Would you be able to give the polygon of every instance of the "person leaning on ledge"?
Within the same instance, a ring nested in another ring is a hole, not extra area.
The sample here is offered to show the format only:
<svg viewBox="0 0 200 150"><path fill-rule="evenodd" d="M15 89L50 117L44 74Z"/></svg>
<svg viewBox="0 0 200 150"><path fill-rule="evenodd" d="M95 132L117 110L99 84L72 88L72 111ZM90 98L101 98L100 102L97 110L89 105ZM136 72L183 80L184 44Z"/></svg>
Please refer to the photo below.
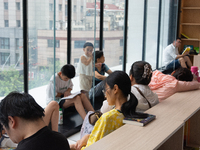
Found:
<svg viewBox="0 0 200 150"><path fill-rule="evenodd" d="M176 40L165 48L163 52L163 63L165 67L166 70L174 70L180 67L187 68L187 67L191 68L192 64L189 57L187 55L190 53L188 52L184 53L186 54L179 54L178 48L180 47L181 43L181 38L177 38ZM174 67L175 64L175 69Z"/></svg>
<svg viewBox="0 0 200 150"><path fill-rule="evenodd" d="M8 135L13 142L18 144L17 148L14 150L70 150L69 145L67 139L60 133L53 131L52 131L46 126L44 121L43 120L44 112L43 108L38 105L32 96L26 93L12 92L6 96L0 103L0 122Z"/></svg>

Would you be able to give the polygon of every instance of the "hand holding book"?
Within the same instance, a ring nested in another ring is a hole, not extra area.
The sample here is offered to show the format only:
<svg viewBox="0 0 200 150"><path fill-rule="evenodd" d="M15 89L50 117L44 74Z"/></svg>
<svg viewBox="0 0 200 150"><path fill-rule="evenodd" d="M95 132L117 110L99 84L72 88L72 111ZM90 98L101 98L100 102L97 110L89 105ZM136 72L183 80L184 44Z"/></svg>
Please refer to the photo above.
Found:
<svg viewBox="0 0 200 150"><path fill-rule="evenodd" d="M186 55L189 54L191 48L190 47L186 47L184 51L183 50L182 55Z"/></svg>

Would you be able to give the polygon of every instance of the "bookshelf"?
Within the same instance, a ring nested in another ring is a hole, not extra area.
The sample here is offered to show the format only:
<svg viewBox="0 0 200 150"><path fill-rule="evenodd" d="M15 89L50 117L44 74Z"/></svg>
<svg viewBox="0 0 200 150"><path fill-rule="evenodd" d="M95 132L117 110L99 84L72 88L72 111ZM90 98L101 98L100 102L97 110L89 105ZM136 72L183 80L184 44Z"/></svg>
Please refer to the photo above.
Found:
<svg viewBox="0 0 200 150"><path fill-rule="evenodd" d="M181 37L182 41L180 52L183 50L185 44L186 45L192 45L195 47L200 47L200 16L199 18L200 10L200 0L181 0L180 16L179 37ZM185 38L180 34L182 33L189 37L189 39Z"/></svg>

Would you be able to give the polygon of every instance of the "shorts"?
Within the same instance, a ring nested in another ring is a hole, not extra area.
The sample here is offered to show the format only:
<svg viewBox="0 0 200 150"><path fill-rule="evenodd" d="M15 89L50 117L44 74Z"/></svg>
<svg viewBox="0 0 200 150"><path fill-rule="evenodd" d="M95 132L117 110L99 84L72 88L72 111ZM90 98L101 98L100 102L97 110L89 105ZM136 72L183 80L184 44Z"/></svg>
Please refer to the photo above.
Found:
<svg viewBox="0 0 200 150"><path fill-rule="evenodd" d="M80 74L79 77L80 86L80 90L89 91L91 89L92 85L92 79L93 77L92 76L88 76L83 74Z"/></svg>
<svg viewBox="0 0 200 150"><path fill-rule="evenodd" d="M63 104L65 103L65 99L61 100L59 103L59 107L62 108L63 108Z"/></svg>
<svg viewBox="0 0 200 150"><path fill-rule="evenodd" d="M173 60L170 64L167 65L166 70L176 70L176 69L181 67L181 65L178 59ZM174 67L175 64L175 69Z"/></svg>

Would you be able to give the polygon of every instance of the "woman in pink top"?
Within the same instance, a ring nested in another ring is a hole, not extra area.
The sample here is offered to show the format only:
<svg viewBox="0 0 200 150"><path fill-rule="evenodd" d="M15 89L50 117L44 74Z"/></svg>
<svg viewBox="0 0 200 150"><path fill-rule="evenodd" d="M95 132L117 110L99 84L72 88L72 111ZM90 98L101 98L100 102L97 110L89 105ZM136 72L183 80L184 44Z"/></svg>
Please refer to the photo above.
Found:
<svg viewBox="0 0 200 150"><path fill-rule="evenodd" d="M150 84L149 85L150 89L158 95L159 101L165 100L167 98L177 92L181 92L185 91L194 90L199 88L200 84L199 82L193 80L193 76L191 72L191 71L186 68L179 68L173 72L172 75L167 75L157 70L153 72L153 73Z"/></svg>

